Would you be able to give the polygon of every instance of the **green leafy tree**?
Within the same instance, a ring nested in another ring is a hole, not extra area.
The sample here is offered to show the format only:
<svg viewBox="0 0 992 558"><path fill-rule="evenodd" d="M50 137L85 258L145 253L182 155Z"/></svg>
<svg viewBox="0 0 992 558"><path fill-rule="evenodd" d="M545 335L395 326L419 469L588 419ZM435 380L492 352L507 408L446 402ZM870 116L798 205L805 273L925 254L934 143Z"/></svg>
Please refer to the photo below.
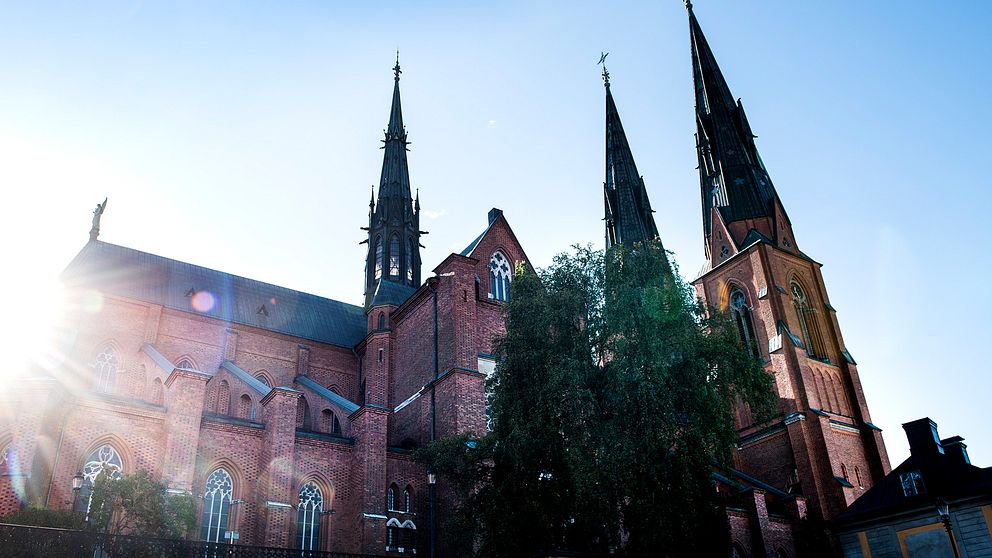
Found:
<svg viewBox="0 0 992 558"><path fill-rule="evenodd" d="M559 257L537 276L518 272L513 281L513 299L504 306L506 334L497 341L498 367L488 382L492 430L472 447L466 438L440 441L420 453L460 496L461 506L450 515L458 536L447 540L453 555L504 556L539 556L563 547L626 556L726 555L730 550L726 519L717 506L711 475L713 463L726 460L735 438L734 406L744 399L759 413L770 406L770 378L741 344L735 326L719 312L705 312L671 264L660 243L642 243L633 248L617 246L605 254L584 247Z"/></svg>
<svg viewBox="0 0 992 558"><path fill-rule="evenodd" d="M122 534L162 538L181 538L194 530L196 525L194 502L192 496L185 494L169 494L164 486L152 479L147 471L139 470L135 474L112 478L101 474L94 482L88 520L91 528L114 535Z"/></svg>

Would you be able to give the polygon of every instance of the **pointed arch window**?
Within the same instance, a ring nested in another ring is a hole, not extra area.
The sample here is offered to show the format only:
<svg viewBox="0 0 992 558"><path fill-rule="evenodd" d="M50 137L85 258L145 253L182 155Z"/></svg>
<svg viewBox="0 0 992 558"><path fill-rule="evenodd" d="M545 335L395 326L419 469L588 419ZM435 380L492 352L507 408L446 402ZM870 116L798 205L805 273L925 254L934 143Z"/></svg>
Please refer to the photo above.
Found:
<svg viewBox="0 0 992 558"><path fill-rule="evenodd" d="M382 276L383 254L383 248L382 241L381 237L377 237L375 245L374 274L374 279L378 279Z"/></svg>
<svg viewBox="0 0 992 558"><path fill-rule="evenodd" d="M412 286L416 286L414 283L414 256L416 252L414 240L410 239L408 242L408 249L406 257L406 281Z"/></svg>
<svg viewBox="0 0 992 558"><path fill-rule="evenodd" d="M489 298L496 300L506 301L510 299L509 289L512 278L512 270L509 262L501 252L497 251L491 257L489 265L490 275L490 291Z"/></svg>
<svg viewBox="0 0 992 558"><path fill-rule="evenodd" d="M101 474L111 479L117 479L121 477L123 469L123 462L118 452L108 444L104 444L88 455L82 468L83 482L80 488L79 497L77 501L77 511L88 513L91 505L93 484Z"/></svg>
<svg viewBox="0 0 992 558"><path fill-rule="evenodd" d="M240 399L239 412L238 417L247 420L254 420L254 415L252 401L250 397L246 394L243 394Z"/></svg>
<svg viewBox="0 0 992 558"><path fill-rule="evenodd" d="M176 363L176 368L185 369L196 370L195 365L189 357L183 357Z"/></svg>
<svg viewBox="0 0 992 558"><path fill-rule="evenodd" d="M116 350L113 345L107 344L103 348L94 361L92 366L95 373L95 387L97 391L104 392L112 392L120 363Z"/></svg>
<svg viewBox="0 0 992 558"><path fill-rule="evenodd" d="M227 531L233 492L233 481L231 475L223 468L218 468L209 475L205 486L203 512L201 528L201 540L217 543L224 542L224 536Z"/></svg>
<svg viewBox="0 0 992 558"><path fill-rule="evenodd" d="M412 494L412 489L409 485L404 489L403 496L403 511L408 513L411 512Z"/></svg>
<svg viewBox="0 0 992 558"><path fill-rule="evenodd" d="M321 431L326 433L337 434L341 434L341 429L339 421L334 412L329 409L324 409L321 414Z"/></svg>
<svg viewBox="0 0 992 558"><path fill-rule="evenodd" d="M395 511L396 497L397 488L396 488L395 484L390 486L387 490L386 503L386 507L387 511Z"/></svg>
<svg viewBox="0 0 992 558"><path fill-rule="evenodd" d="M296 429L310 430L311 426L309 408L308 402L304 396L301 396L298 401L296 423Z"/></svg>
<svg viewBox="0 0 992 558"><path fill-rule="evenodd" d="M12 454L12 450L11 445L8 443L0 446L0 474L6 473L11 466Z"/></svg>
<svg viewBox="0 0 992 558"><path fill-rule="evenodd" d="M223 415L228 415L230 412L230 386L226 380L220 380L217 390L217 394L216 413Z"/></svg>
<svg viewBox="0 0 992 558"><path fill-rule="evenodd" d="M152 384L150 396L150 402L157 405L163 405L164 401L164 387L161 379L156 377L153 381Z"/></svg>
<svg viewBox="0 0 992 558"><path fill-rule="evenodd" d="M319 487L312 481L303 485L300 490L297 511L297 548L304 550L318 550L320 539L320 519L323 508L323 496Z"/></svg>
<svg viewBox="0 0 992 558"><path fill-rule="evenodd" d="M389 251L389 277L399 277L400 273L400 244L399 237L395 234L391 236Z"/></svg>
<svg viewBox="0 0 992 558"><path fill-rule="evenodd" d="M751 309L747 302L747 298L745 294L741 289L734 287L730 293L729 299L731 315L737 327L742 342L755 359L760 357L757 341L753 324L753 317Z"/></svg>
<svg viewBox="0 0 992 558"><path fill-rule="evenodd" d="M797 281L793 280L790 285L794 303L808 355L813 358L822 359L826 357L821 333L816 318L815 312L804 290Z"/></svg>

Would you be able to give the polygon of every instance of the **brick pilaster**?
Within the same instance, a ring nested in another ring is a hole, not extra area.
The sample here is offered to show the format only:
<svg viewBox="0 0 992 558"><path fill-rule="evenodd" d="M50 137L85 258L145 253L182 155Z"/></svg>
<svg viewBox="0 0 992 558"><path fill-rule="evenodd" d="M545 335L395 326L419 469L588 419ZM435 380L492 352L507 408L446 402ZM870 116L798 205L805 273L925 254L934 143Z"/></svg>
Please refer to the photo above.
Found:
<svg viewBox="0 0 992 558"><path fill-rule="evenodd" d="M187 490L191 490L195 472L195 460L199 442L200 428L206 384L210 376L200 372L175 369L166 380L166 393L165 448L162 467L162 483L172 488Z"/></svg>

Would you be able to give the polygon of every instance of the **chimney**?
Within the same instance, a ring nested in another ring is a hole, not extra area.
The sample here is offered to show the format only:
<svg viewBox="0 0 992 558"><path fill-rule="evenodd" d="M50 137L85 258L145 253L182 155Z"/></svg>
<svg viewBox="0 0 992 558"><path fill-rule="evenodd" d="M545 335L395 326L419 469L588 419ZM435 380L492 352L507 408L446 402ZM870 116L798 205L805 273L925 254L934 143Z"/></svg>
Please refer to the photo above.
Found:
<svg viewBox="0 0 992 558"><path fill-rule="evenodd" d="M965 464L970 464L970 460L966 449L966 445L963 438L959 436L955 436L940 441L946 455L954 462Z"/></svg>
<svg viewBox="0 0 992 558"><path fill-rule="evenodd" d="M502 215L503 211L497 208L492 208L488 214L488 221L491 226L498 217Z"/></svg>
<svg viewBox="0 0 992 558"><path fill-rule="evenodd" d="M929 418L925 417L902 425L905 431L909 443L912 456L917 457L931 457L945 452L939 438L936 423Z"/></svg>

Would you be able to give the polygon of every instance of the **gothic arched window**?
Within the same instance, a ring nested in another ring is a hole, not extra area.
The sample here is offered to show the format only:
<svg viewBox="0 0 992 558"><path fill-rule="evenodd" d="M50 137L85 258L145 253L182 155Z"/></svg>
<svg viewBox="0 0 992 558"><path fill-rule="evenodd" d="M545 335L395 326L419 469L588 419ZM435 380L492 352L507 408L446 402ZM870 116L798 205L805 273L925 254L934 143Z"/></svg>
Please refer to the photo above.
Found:
<svg viewBox="0 0 992 558"><path fill-rule="evenodd" d="M826 356L824 351L822 338L816 318L815 312L803 288L796 281L792 281L791 286L791 290L794 304L799 320L804 342L805 342L808 355L815 358L823 358Z"/></svg>
<svg viewBox="0 0 992 558"><path fill-rule="evenodd" d="M395 485L391 485L387 490L386 504L386 509L389 511L393 511L397 508L395 506L396 500L396 495L397 489Z"/></svg>
<svg viewBox="0 0 992 558"><path fill-rule="evenodd" d="M753 324L753 318L751 309L748 305L746 296L743 291L735 287L731 290L729 298L731 314L736 325L742 342L748 350L754 357L758 358L760 354Z"/></svg>
<svg viewBox="0 0 992 558"><path fill-rule="evenodd" d="M341 433L341 429L339 421L334 412L329 409L324 409L321 414L321 431L326 433L339 434Z"/></svg>
<svg viewBox="0 0 992 558"><path fill-rule="evenodd" d="M239 412L238 417L247 420L252 420L254 417L252 401L250 397L246 394L243 394L240 399Z"/></svg>
<svg viewBox="0 0 992 558"><path fill-rule="evenodd" d="M303 485L300 490L297 511L297 548L304 550L318 550L320 537L320 518L323 506L323 498L321 489L312 481Z"/></svg>
<svg viewBox="0 0 992 558"><path fill-rule="evenodd" d="M224 468L218 468L208 476L203 497L203 512L201 530L201 540L217 543L224 542L224 535L227 531L233 492L233 481L231 476Z"/></svg>
<svg viewBox="0 0 992 558"><path fill-rule="evenodd" d="M407 282L412 286L416 286L414 283L414 254L416 253L414 240L408 240L408 248L406 261L407 277Z"/></svg>
<svg viewBox="0 0 992 558"><path fill-rule="evenodd" d="M185 369L195 370L196 369L195 365L189 357L183 357L175 364L176 368Z"/></svg>
<svg viewBox="0 0 992 558"><path fill-rule="evenodd" d="M98 391L105 392L109 392L113 390L117 372L120 364L117 352L113 345L107 344L97 356L92 366L95 373L95 387Z"/></svg>
<svg viewBox="0 0 992 558"><path fill-rule="evenodd" d="M296 428L300 429L309 430L311 426L309 418L309 406L305 397L301 396L298 401L296 423Z"/></svg>
<svg viewBox="0 0 992 558"><path fill-rule="evenodd" d="M268 378L265 370L260 370L256 373L255 378L263 383L268 387L271 388L272 384Z"/></svg>
<svg viewBox="0 0 992 558"><path fill-rule="evenodd" d="M230 410L230 386L226 380L220 380L217 390L217 396L216 411L218 414L225 415L229 414Z"/></svg>
<svg viewBox="0 0 992 558"><path fill-rule="evenodd" d="M382 276L383 253L383 248L382 241L381 237L377 237L375 245L374 274L374 279L378 279Z"/></svg>
<svg viewBox="0 0 992 558"><path fill-rule="evenodd" d="M512 277L512 270L509 262L501 252L497 251L492 256L489 263L490 277L490 298L496 300L501 300L505 301L510 299L509 287Z"/></svg>
<svg viewBox="0 0 992 558"><path fill-rule="evenodd" d="M411 512L412 489L409 485L404 489L403 496L403 511L408 513Z"/></svg>
<svg viewBox="0 0 992 558"><path fill-rule="evenodd" d="M0 446L0 472L6 472L9 466L11 449L9 444L4 444L6 445Z"/></svg>
<svg viewBox="0 0 992 558"><path fill-rule="evenodd" d="M152 383L151 391L150 396L150 402L157 405L162 405L164 401L164 387L162 382L160 378L155 378Z"/></svg>
<svg viewBox="0 0 992 558"><path fill-rule="evenodd" d="M118 452L110 445L104 444L88 455L81 470L84 479L80 489L79 497L77 501L77 511L88 513L92 500L92 490L94 482L102 474L111 479L119 479L123 470L123 462Z"/></svg>
<svg viewBox="0 0 992 558"><path fill-rule="evenodd" d="M395 234L391 237L389 251L389 277L399 277L400 271L400 246L399 237Z"/></svg>

